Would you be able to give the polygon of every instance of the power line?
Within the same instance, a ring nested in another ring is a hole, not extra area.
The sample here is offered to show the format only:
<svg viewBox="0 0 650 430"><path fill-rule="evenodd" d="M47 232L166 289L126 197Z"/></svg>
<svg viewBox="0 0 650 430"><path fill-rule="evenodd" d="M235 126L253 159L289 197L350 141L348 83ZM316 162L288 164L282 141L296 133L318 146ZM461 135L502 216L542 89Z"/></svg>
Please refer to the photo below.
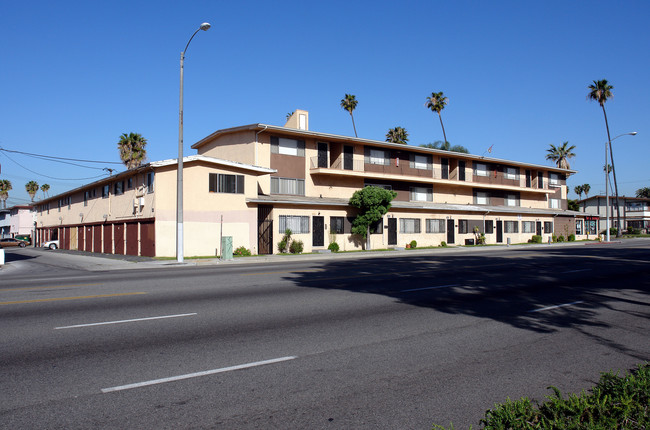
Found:
<svg viewBox="0 0 650 430"><path fill-rule="evenodd" d="M88 160L69 158L60 157L38 154L30 153L2 148L0 146L0 151L15 153L31 156L38 157L44 159L61 160L82 162L102 164L124 164L120 162L97 161L93 160Z"/></svg>
<svg viewBox="0 0 650 430"><path fill-rule="evenodd" d="M80 178L59 178L46 175L39 173L28 168L22 165L16 161L12 159L9 155L5 153L6 154L2 154L9 159L11 161L20 167L26 170L39 176L40 176L51 179L60 180L73 181L86 180L95 179L103 177L103 175L96 176L92 177Z"/></svg>

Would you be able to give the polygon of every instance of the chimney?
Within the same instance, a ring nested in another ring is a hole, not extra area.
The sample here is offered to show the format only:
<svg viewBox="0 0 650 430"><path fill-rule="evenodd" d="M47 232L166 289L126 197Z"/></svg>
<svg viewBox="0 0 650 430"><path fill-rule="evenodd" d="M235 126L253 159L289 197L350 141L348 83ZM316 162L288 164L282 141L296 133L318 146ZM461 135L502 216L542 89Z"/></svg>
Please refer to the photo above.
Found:
<svg viewBox="0 0 650 430"><path fill-rule="evenodd" d="M309 114L307 110L296 109L291 115L288 119L284 126L284 127L297 129L302 130L309 130L309 120L308 116Z"/></svg>

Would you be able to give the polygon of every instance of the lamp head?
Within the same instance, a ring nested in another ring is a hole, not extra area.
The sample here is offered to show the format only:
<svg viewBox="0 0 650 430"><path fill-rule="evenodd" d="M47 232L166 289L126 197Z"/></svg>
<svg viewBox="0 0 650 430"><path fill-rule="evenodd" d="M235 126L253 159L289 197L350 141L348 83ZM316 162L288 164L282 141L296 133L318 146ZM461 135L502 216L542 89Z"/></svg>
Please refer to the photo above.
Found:
<svg viewBox="0 0 650 430"><path fill-rule="evenodd" d="M205 22L201 24L200 27L201 30L206 31L209 29L210 29L211 25L210 23Z"/></svg>
<svg viewBox="0 0 650 430"><path fill-rule="evenodd" d="M634 132L628 133L633 136L634 136L638 133L636 131Z"/></svg>

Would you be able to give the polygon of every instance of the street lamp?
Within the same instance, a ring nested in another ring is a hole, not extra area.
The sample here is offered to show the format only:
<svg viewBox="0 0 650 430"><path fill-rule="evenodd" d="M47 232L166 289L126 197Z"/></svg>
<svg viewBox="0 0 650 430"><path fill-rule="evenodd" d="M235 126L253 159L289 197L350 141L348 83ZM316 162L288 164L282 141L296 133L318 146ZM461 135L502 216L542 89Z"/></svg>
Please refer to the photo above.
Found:
<svg viewBox="0 0 650 430"><path fill-rule="evenodd" d="M608 147L611 146L611 142L623 136L628 135L635 136L638 132L630 132L621 134L610 140L605 144L605 165L606 183L605 181L606 189L606 242L610 242L610 225L609 202L609 180L608 157ZM617 232L621 230L620 219L618 192L616 193L617 215ZM613 162L613 155L612 157L612 164ZM612 167L613 170L613 164Z"/></svg>
<svg viewBox="0 0 650 430"><path fill-rule="evenodd" d="M193 34L190 38L185 48L181 53L180 58L180 91L179 114L179 131L178 154L177 179L177 220L176 218L177 230L176 238L177 246L177 262L181 264L184 260L183 239L183 84L184 62L185 53L188 48L190 43L194 37L200 30L206 31L212 26L208 23L204 22L200 26Z"/></svg>

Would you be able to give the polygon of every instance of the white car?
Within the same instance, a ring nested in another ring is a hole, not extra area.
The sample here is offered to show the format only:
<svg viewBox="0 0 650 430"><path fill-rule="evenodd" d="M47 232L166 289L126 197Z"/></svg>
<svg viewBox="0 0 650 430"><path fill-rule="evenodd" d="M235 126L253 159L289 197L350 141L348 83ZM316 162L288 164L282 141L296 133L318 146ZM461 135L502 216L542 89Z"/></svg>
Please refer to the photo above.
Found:
<svg viewBox="0 0 650 430"><path fill-rule="evenodd" d="M59 241L57 240L50 240L52 241L47 241L42 244L43 249L44 248L48 248L52 250L59 248Z"/></svg>

